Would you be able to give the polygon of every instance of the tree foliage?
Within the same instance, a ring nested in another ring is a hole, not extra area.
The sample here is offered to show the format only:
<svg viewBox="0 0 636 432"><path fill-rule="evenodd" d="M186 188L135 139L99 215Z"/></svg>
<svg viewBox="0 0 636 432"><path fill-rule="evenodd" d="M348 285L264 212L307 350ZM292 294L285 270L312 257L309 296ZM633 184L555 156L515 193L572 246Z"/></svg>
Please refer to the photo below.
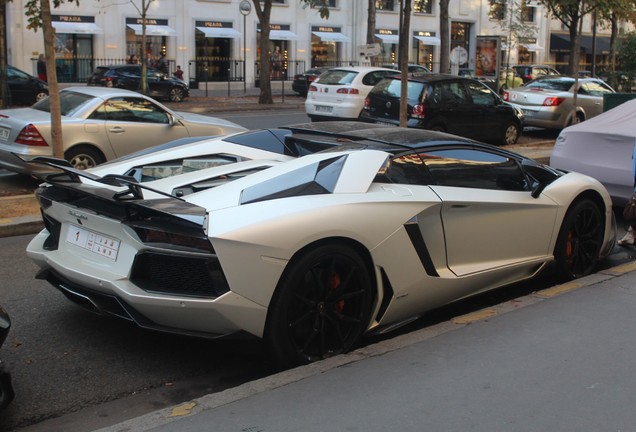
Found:
<svg viewBox="0 0 636 432"><path fill-rule="evenodd" d="M618 43L618 58L621 68L621 73L625 78L623 84L627 87L623 90L632 91L631 84L636 78L636 32L630 32L621 37ZM616 86L617 83L612 83Z"/></svg>

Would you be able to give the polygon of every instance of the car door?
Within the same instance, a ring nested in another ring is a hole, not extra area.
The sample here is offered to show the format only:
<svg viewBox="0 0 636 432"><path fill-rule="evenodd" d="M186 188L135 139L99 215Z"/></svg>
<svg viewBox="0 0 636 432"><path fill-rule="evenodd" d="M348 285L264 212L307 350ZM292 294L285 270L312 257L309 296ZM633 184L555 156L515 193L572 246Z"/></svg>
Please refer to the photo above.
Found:
<svg viewBox="0 0 636 432"><path fill-rule="evenodd" d="M431 178L431 188L442 201L441 211L448 267L456 276L465 276L485 271L519 266L529 271L552 255L552 251L548 249L551 242L558 209L553 201L542 195L537 198L531 196L529 182L517 161L503 155L470 148L453 148L427 152L420 155Z"/></svg>
<svg viewBox="0 0 636 432"><path fill-rule="evenodd" d="M429 127L435 129L438 123L445 125L441 129L447 132L465 137L474 135L474 129L481 126L479 120L472 116L473 112L472 103L466 88L462 80L453 80L451 81L443 81L435 83L432 92L431 102L429 104L431 109Z"/></svg>
<svg viewBox="0 0 636 432"><path fill-rule="evenodd" d="M189 136L187 129L178 123L174 124L169 113L147 99L139 97L114 97L107 101L94 113L93 118L106 118L106 132L113 151L117 157L139 150L180 138Z"/></svg>
<svg viewBox="0 0 636 432"><path fill-rule="evenodd" d="M468 130L469 134L465 136L475 139L485 141L491 141L500 139L504 128L504 124L512 120L510 110L503 103L497 95L487 86L477 81L466 81L466 86L471 99L471 106L466 113L474 127Z"/></svg>
<svg viewBox="0 0 636 432"><path fill-rule="evenodd" d="M603 112L603 95L614 92L606 85L598 81L588 81L586 82L582 82L579 88L577 96L577 104L584 109L586 119L593 117Z"/></svg>

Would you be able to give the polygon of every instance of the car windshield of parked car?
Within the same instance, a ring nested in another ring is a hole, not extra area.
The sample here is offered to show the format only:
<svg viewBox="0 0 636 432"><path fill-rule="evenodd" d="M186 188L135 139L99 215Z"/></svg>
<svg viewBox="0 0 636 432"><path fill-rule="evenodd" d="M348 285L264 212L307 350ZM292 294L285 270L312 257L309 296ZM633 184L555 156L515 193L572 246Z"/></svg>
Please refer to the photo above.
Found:
<svg viewBox="0 0 636 432"><path fill-rule="evenodd" d="M66 116L70 116L85 104L94 99L94 97L86 94L69 91L61 91L59 97L60 99L61 115ZM50 98L45 98L33 104L32 109L38 110L46 112L50 112Z"/></svg>
<svg viewBox="0 0 636 432"><path fill-rule="evenodd" d="M326 85L343 85L350 84L355 78L358 74L358 72L345 70L329 70L320 76L319 83Z"/></svg>
<svg viewBox="0 0 636 432"><path fill-rule="evenodd" d="M555 79L549 78L543 78L527 83L525 87L528 88L567 91L571 88L574 83L574 79L566 78L559 78Z"/></svg>

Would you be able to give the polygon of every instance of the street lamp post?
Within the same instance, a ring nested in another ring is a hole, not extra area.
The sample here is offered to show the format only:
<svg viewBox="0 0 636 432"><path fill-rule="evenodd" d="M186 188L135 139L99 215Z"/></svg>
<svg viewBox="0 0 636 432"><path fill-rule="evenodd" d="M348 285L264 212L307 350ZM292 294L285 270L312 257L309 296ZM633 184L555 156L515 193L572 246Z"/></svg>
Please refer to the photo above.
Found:
<svg viewBox="0 0 636 432"><path fill-rule="evenodd" d="M244 93L246 93L246 33L247 35L246 28L246 17L250 14L251 10L251 4L249 0L242 0L239 5L240 12L244 18L243 31L244 29L243 48L243 73L244 89Z"/></svg>

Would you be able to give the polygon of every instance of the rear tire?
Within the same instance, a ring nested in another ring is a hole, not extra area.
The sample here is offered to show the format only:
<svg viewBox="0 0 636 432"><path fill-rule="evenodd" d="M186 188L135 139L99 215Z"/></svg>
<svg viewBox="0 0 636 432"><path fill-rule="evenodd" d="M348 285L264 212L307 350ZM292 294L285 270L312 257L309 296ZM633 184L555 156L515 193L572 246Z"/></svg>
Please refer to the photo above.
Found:
<svg viewBox="0 0 636 432"><path fill-rule="evenodd" d="M347 352L354 347L369 324L373 295L370 272L365 262L353 248L340 244L328 244L316 248L291 261L282 278L270 304L264 338L270 357L277 366L286 368L308 363Z"/></svg>
<svg viewBox="0 0 636 432"><path fill-rule="evenodd" d="M566 281L585 276L591 273L598 263L603 237L603 221L601 212L596 204L588 199L582 199L572 204L564 219L558 236L554 254L556 265L556 273L559 280Z"/></svg>
<svg viewBox="0 0 636 432"><path fill-rule="evenodd" d="M169 92L168 96L170 101L173 102L181 102L184 100L185 94L184 90L178 87L173 87Z"/></svg>
<svg viewBox="0 0 636 432"><path fill-rule="evenodd" d="M93 148L85 145L81 145L69 149L65 154L65 159L69 161L74 168L82 170L95 167L97 165L105 162L105 159L100 152Z"/></svg>

